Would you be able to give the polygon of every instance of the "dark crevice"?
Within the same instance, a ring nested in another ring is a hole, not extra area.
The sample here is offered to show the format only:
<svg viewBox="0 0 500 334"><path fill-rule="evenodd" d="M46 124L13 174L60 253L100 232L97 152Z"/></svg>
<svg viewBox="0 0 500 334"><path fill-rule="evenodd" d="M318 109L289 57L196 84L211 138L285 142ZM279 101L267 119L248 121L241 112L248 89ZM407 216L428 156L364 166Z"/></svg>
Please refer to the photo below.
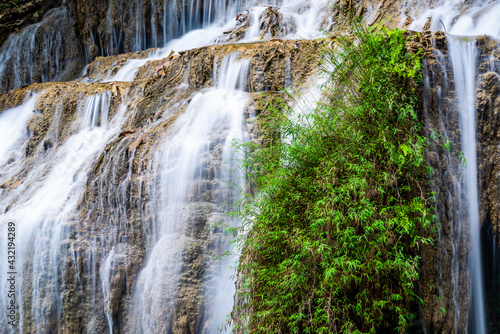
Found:
<svg viewBox="0 0 500 334"><path fill-rule="evenodd" d="M485 299L485 306L487 326L489 334L500 334L500 248L498 244L498 240L494 237L491 221L488 217L483 224L481 232L481 241L482 263L484 283Z"/></svg>

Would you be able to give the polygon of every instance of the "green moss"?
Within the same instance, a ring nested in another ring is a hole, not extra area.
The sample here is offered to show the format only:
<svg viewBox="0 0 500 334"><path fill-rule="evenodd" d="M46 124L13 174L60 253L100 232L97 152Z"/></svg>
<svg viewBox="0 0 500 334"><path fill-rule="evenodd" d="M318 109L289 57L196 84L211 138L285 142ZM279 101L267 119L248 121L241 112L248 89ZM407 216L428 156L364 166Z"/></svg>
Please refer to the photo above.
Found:
<svg viewBox="0 0 500 334"><path fill-rule="evenodd" d="M327 99L303 122L292 122L288 116L289 111L283 101L274 101L259 118L267 138L264 146L251 143L242 145L248 155L244 163L250 182L258 191L247 194L240 214L245 232L240 238L242 253L238 267L239 274L238 301L233 311L234 333L374 333L378 329L390 327L402 331L411 319L409 304L420 299L415 295L415 283L418 279L419 245L431 242L426 231L434 217L426 204L425 185L428 173L424 164L424 137L414 109L416 102L416 84L420 78L420 57L406 52L406 40L402 31L382 28L362 28L357 26L350 34L336 39L336 48L329 47L324 50L324 67L329 79L323 91ZM291 140L282 141L283 135Z"/></svg>

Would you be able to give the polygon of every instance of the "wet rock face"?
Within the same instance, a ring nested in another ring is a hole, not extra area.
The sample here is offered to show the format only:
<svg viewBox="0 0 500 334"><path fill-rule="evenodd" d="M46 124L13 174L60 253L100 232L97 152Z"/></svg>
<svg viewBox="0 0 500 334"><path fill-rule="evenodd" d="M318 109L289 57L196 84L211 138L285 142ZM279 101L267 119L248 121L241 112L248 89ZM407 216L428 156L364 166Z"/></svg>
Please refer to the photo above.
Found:
<svg viewBox="0 0 500 334"><path fill-rule="evenodd" d="M141 25L135 12L142 13L146 8L146 4L140 0L141 7L136 6L137 1L133 0L107 1L96 1L89 0L85 1L72 1L70 6L71 16L75 18L75 29L78 33L78 38L82 41L86 48L86 54L88 62L98 56L106 56L138 50L135 44L136 25ZM150 26L149 21L147 26Z"/></svg>
<svg viewBox="0 0 500 334"><path fill-rule="evenodd" d="M249 92L273 91L278 92L285 88L290 88L305 80L311 73L318 61L317 57L321 47L316 41L276 40L263 43L258 43L218 45L190 50L169 58L150 62L139 70L135 77L135 81L146 80L145 89L145 94L152 95L161 93L164 87L172 87L184 82L195 88L206 88L216 84L214 80L220 75L221 62L225 56L235 52L239 54L241 58L250 60L248 79L242 89Z"/></svg>
<svg viewBox="0 0 500 334"><path fill-rule="evenodd" d="M476 99L477 120L477 124L479 136L478 158L480 165L481 181L480 185L481 189L481 222L487 221L491 224L492 230L492 236L497 239L500 235L499 206L500 194L498 186L500 171L499 151L500 135L500 98L499 94L500 90L500 78L498 74L500 61L500 51L496 42L485 38L478 41L482 51L479 67L481 72L478 82Z"/></svg>
<svg viewBox="0 0 500 334"><path fill-rule="evenodd" d="M500 272L498 264L500 263L499 251L500 247L499 239L500 235L500 209L499 205L500 199L499 183L500 179L500 95L500 76L500 46L497 41L484 37L478 39L477 43L481 51L478 65L480 74L477 82L476 99L478 146L477 150L478 158L478 172L480 192L479 202L480 206L480 221L482 225L481 241L483 261L485 301L485 310L487 314L487 324L492 333L497 333L500 326L500 313L498 307L500 300Z"/></svg>
<svg viewBox="0 0 500 334"><path fill-rule="evenodd" d="M5 93L12 89L21 87L32 83L71 79L77 76L84 64L83 54L73 29L72 21L66 8L62 7L53 9L46 14L41 22L31 25L16 33L10 35L0 49L0 93Z"/></svg>
<svg viewBox="0 0 500 334"><path fill-rule="evenodd" d="M47 11L53 8L60 6L63 2L62 0L19 0L15 2L11 1L5 1L0 4L0 48L10 34L16 32L29 25L39 22Z"/></svg>

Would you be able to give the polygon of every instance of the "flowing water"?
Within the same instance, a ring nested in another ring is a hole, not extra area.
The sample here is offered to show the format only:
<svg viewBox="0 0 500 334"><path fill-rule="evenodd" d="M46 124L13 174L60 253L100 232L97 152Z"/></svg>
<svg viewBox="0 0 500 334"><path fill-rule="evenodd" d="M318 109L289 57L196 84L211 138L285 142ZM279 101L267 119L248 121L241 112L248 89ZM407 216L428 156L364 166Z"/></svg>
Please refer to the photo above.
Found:
<svg viewBox="0 0 500 334"><path fill-rule="evenodd" d="M468 222L469 228L471 249L469 262L470 272L471 300L469 306L471 312L473 328L468 328L474 333L486 333L484 302L483 279L481 259L479 212L478 179L476 150L477 146L475 97L476 79L476 68L478 53L474 40L470 41L461 39L450 35L448 39L449 47L449 52L452 62L456 94L459 107L461 138L461 145L464 155L466 164L464 173L465 181L464 197L467 214L462 220Z"/></svg>
<svg viewBox="0 0 500 334"><path fill-rule="evenodd" d="M132 81L140 66L148 61L165 57L173 50L177 52L226 41L226 31L237 28L236 15L248 7L249 27L240 42L256 41L263 37L260 20L268 5L280 4L285 21L294 23L294 28L283 28L283 38L313 38L321 35L319 18L326 0L308 4L305 0L266 1L236 1L227 6L224 0L203 1L195 0L175 1L135 0L132 15L133 50L165 45L145 59L128 61L115 75L104 80L112 84L91 83L85 78L80 83L55 89L55 98L41 92L30 97L20 106L0 112L0 137L3 143L0 149L0 205L2 238L7 236L7 222L16 223L16 295L17 327L8 326L8 299L7 263L0 264L1 298L0 326L9 332L70 332L82 327L89 333L164 333L176 330L206 333L231 332L223 323L233 306L235 265L239 251L232 248L224 230L239 223L227 214L235 210L240 192L245 188L244 176L239 168L233 145L248 140L246 121L252 114L247 84L251 61L236 51L214 60L212 87L194 91L185 78L169 106L155 111L156 119L138 129L132 128L137 106L143 99L139 90L132 88L111 89L116 81ZM49 81L60 77L66 68L63 60L70 58L51 50L68 49L61 38L47 34L37 38L45 24L59 25L59 17L67 17L67 10L64 6L48 13L43 21L11 36L0 51L0 60L18 52L22 57L8 60L26 66L27 76L2 87L8 89L39 81ZM105 55L122 51L124 38L123 29L110 19L106 21L108 37L91 35ZM52 56L58 67L46 77L35 79L38 64L45 64L48 60L31 58L39 40L55 41L44 49L44 57ZM284 70L284 86L292 86L292 64L288 57ZM154 131L154 138L144 152L136 148ZM111 0L107 12L117 11L124 15L126 10ZM48 120L45 137L37 141L38 132ZM12 68L1 61L0 76ZM6 248L0 250L6 259Z"/></svg>
<svg viewBox="0 0 500 334"><path fill-rule="evenodd" d="M34 96L18 107L7 110L0 114L0 123L2 136L1 139L4 145L0 154L0 163L3 167L0 176L0 182L4 182L11 178L17 171L16 162L18 165L23 156L22 152L28 138L28 134L26 130L26 126L34 111L37 96ZM4 293L0 299L0 303L2 310L0 313L0 320L3 324L7 324L8 320L13 320L6 317L11 313L7 309L9 302L7 294ZM2 292L9 291L10 286L7 281L7 274L6 267L2 266L2 272L0 273L1 283L0 289ZM1 247L0 254L7 259L7 248ZM0 229L3 234L7 233L7 225L3 223ZM15 267L8 267L8 272L17 272L21 268ZM2 198L5 196L3 186L0 190ZM15 298L19 300L19 293ZM2 245L7 244L2 241Z"/></svg>
<svg viewBox="0 0 500 334"><path fill-rule="evenodd" d="M161 59L169 55L171 51L178 52L209 45L216 44L226 31L230 31L237 28L238 24L235 20L236 14L240 11L244 9L249 16L249 26L243 39L238 42L256 42L262 34L260 17L267 7L261 5L276 5L277 1L265 1L259 6L249 6L260 2L249 0L244 1L243 0L232 3L224 10L219 11L214 22L207 19L203 21L205 26L204 28L190 31L179 38L170 41L161 49L144 59L134 60L130 60L114 75L103 81L132 81L138 69L148 61L157 59ZM312 39L322 36L319 30L321 21L326 18L324 10L327 0L316 1L312 4L309 4L308 10L301 11L305 4L304 0L285 0L279 8L284 17L283 22L290 20L295 23L295 29L289 33L285 32L287 38L303 38ZM215 9L221 7L220 3L216 1Z"/></svg>
<svg viewBox="0 0 500 334"><path fill-rule="evenodd" d="M99 55L108 56L120 53L137 51L164 46L171 40L186 34L190 31L206 27L215 22L219 22L229 16L233 16L246 5L244 0L231 1L228 6L226 0L212 0L208 1L194 0L171 1L165 0L135 0L131 3L114 1L107 1L106 19L98 30L92 32L92 42L100 51ZM93 8L86 8L86 16L96 15ZM133 41L129 46L128 40Z"/></svg>
<svg viewBox="0 0 500 334"><path fill-rule="evenodd" d="M195 242L186 230L197 215L213 215L230 226L235 223L224 218L224 201L230 209L238 196L238 191L244 187L242 175L229 172L235 168L231 155L233 140L242 141L246 138L244 127L244 113L246 105L246 94L241 89L245 87L249 61L244 59L238 59L238 54L232 54L223 59L215 87L194 95L184 114L180 116L165 138L161 154L157 160L158 166L154 168L160 172L160 187L163 191L157 203L158 221L153 223L156 227L155 244L139 276L138 283L134 298L134 310L131 319L138 331L145 333L163 333L171 329L172 324L158 322L157 317L162 314L170 318L174 308L174 300L180 272L182 268L182 251L186 244ZM234 285L228 282L230 272L223 269L227 266L222 264L219 270L207 269L218 273L216 292L213 300L216 304L215 323L220 324L231 310ZM205 192L211 192L215 198L208 204L204 198ZM214 173L219 176L215 185L210 179L209 173ZM234 184L236 192L230 190L230 181ZM169 280L157 279L169 276Z"/></svg>

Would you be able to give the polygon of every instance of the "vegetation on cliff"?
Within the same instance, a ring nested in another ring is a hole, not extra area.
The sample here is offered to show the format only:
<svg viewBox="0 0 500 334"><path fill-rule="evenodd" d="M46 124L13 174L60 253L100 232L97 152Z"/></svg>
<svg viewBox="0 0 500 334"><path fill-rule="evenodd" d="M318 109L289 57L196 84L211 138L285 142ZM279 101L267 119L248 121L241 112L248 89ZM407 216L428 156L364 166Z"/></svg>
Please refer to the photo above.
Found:
<svg viewBox="0 0 500 334"><path fill-rule="evenodd" d="M267 137L264 147L257 143L242 144L248 155L244 162L251 182L259 190L247 195L240 212L245 232L241 238L242 254L238 266L238 301L232 314L236 332L267 333L372 333L381 329L405 329L411 317L410 304L420 300L414 291L418 276L419 245L431 242L428 231L434 216L426 202L425 181L428 175L424 160L425 139L415 111L417 83L420 79L420 57L406 51L406 40L403 31L380 28L363 28L356 26L350 34L336 38L335 47L327 47L324 52L324 67L328 81L323 90L326 100L301 122L290 116L290 109L281 101L276 100L259 118Z"/></svg>

